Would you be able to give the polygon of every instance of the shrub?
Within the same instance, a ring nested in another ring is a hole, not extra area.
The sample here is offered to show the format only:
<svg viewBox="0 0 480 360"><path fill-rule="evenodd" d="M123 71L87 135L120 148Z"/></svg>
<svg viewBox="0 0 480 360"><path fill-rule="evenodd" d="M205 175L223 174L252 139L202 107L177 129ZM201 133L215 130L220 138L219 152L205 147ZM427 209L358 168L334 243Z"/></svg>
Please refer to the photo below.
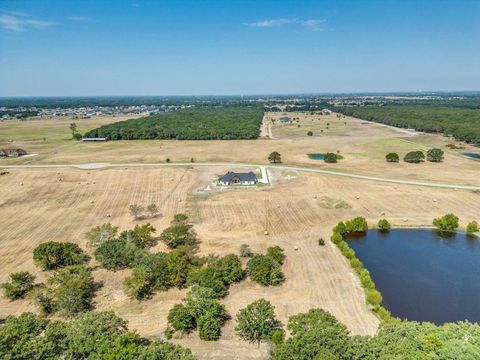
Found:
<svg viewBox="0 0 480 360"><path fill-rule="evenodd" d="M237 325L235 329L238 335L243 339L249 342L255 342L259 343L262 341L271 340L274 332L281 328L281 323L276 319L274 309L270 302L263 299L259 299L239 311L236 317Z"/></svg>
<svg viewBox="0 0 480 360"><path fill-rule="evenodd" d="M87 258L82 249L77 244L65 242L64 243L51 241L41 244L34 249L33 256L34 263L42 268L42 270L50 270L66 266L82 264Z"/></svg>
<svg viewBox="0 0 480 360"><path fill-rule="evenodd" d="M313 132L312 131L308 131L307 134L307 136L313 136Z"/></svg>
<svg viewBox="0 0 480 360"><path fill-rule="evenodd" d="M144 207L141 206L136 204L133 204L129 206L129 211L130 213L135 219L139 219L141 217L144 210Z"/></svg>
<svg viewBox="0 0 480 360"><path fill-rule="evenodd" d="M387 162L399 162L399 155L396 153L395 153L391 152L393 153L388 153L385 157Z"/></svg>
<svg viewBox="0 0 480 360"><path fill-rule="evenodd" d="M31 299L32 303L36 305L39 309L42 315L49 315L54 311L53 306L53 296L50 290L44 285L40 285L42 286L35 287L32 291L31 295Z"/></svg>
<svg viewBox="0 0 480 360"><path fill-rule="evenodd" d="M152 272L145 266L136 266L133 270L130 276L126 277L124 281L124 289L126 294L130 297L139 300L143 299L151 295L154 287L153 282L154 282Z"/></svg>
<svg viewBox="0 0 480 360"><path fill-rule="evenodd" d="M329 163L336 163L338 158L336 154L334 153L325 153L324 156L324 162Z"/></svg>
<svg viewBox="0 0 480 360"><path fill-rule="evenodd" d="M132 243L139 248L144 248L154 246L156 242L152 235L156 230L150 223L142 225L137 225L131 230L127 230L122 232L119 237L120 240L125 240Z"/></svg>
<svg viewBox="0 0 480 360"><path fill-rule="evenodd" d="M325 240L322 238L321 237L318 241L319 246L324 246L325 244Z"/></svg>
<svg viewBox="0 0 480 360"><path fill-rule="evenodd" d="M221 269L214 265L211 265L199 271L196 275L196 282L199 286L208 288L212 289L217 297L223 297L226 293L226 286L223 280L223 275Z"/></svg>
<svg viewBox="0 0 480 360"><path fill-rule="evenodd" d="M274 346L278 346L284 342L285 336L285 331L281 330L274 330L271 337L272 342L276 345Z"/></svg>
<svg viewBox="0 0 480 360"><path fill-rule="evenodd" d="M342 235L347 233L348 231L346 226L344 222L340 222L334 227L333 232L336 233L340 234Z"/></svg>
<svg viewBox="0 0 480 360"><path fill-rule="evenodd" d="M199 334L200 339L206 341L214 341L219 339L220 335L220 331L221 327L225 321L223 318L220 318L208 313L198 318L197 322Z"/></svg>
<svg viewBox="0 0 480 360"><path fill-rule="evenodd" d="M9 281L0 285L3 289L5 295L8 299L13 300L20 298L23 298L25 294L33 288L33 283L36 277L28 272L21 272L13 273L9 275Z"/></svg>
<svg viewBox="0 0 480 360"><path fill-rule="evenodd" d="M80 140L83 138L82 134L78 133L74 133L72 136L72 139L79 141Z"/></svg>
<svg viewBox="0 0 480 360"><path fill-rule="evenodd" d="M404 158L404 161L410 163L419 163L425 159L425 156L423 152L421 151L414 151L407 153Z"/></svg>
<svg viewBox="0 0 480 360"><path fill-rule="evenodd" d="M187 333L194 329L196 326L195 318L194 318L189 310L185 305L181 304L176 304L170 310L168 316L168 322L176 331L180 331L183 333Z"/></svg>
<svg viewBox="0 0 480 360"><path fill-rule="evenodd" d="M367 302L374 306L379 306L382 302L382 296L380 292L378 290L374 289L368 289L367 292Z"/></svg>
<svg viewBox="0 0 480 360"><path fill-rule="evenodd" d="M264 286L274 285L278 285L284 281L284 276L280 268L280 264L272 258L268 256L262 255L256 255L250 259L247 264L247 271L249 276L252 280L257 282Z"/></svg>
<svg viewBox="0 0 480 360"><path fill-rule="evenodd" d="M439 230L444 231L454 231L458 228L459 224L459 218L455 215L451 213L450 213L438 218L433 219L433 225L437 227Z"/></svg>
<svg viewBox="0 0 480 360"><path fill-rule="evenodd" d="M188 216L182 213L178 213L174 215L172 222L172 224L179 224L184 223L188 220Z"/></svg>
<svg viewBox="0 0 480 360"><path fill-rule="evenodd" d="M436 148L432 148L427 151L427 160L431 162L440 162L443 160L444 156L444 151L440 149Z"/></svg>
<svg viewBox="0 0 480 360"><path fill-rule="evenodd" d="M84 266L72 266L56 270L47 281L52 294L53 310L57 312L62 316L69 317L73 316L90 308L95 286L90 269Z"/></svg>
<svg viewBox="0 0 480 360"><path fill-rule="evenodd" d="M89 246L96 247L108 240L114 240L117 235L118 231L118 227L114 226L109 223L105 223L101 225L93 228L86 234Z"/></svg>
<svg viewBox="0 0 480 360"><path fill-rule="evenodd" d="M228 284L228 285L242 280L244 276L244 272L241 265L240 259L235 254L231 254L225 256L219 261L221 266L222 276L224 283Z"/></svg>
<svg viewBox="0 0 480 360"><path fill-rule="evenodd" d="M154 203L151 204L147 206L147 211L149 212L151 217L156 217L158 215L159 211L157 205Z"/></svg>
<svg viewBox="0 0 480 360"><path fill-rule="evenodd" d="M347 231L348 232L352 233L357 232L364 232L368 230L368 225L365 218L361 217L357 217L345 222L345 224Z"/></svg>
<svg viewBox="0 0 480 360"><path fill-rule="evenodd" d="M253 256L253 253L250 248L249 245L245 244L242 244L240 247L240 256L243 257L249 257Z"/></svg>
<svg viewBox="0 0 480 360"><path fill-rule="evenodd" d="M472 221L467 225L466 230L467 233L474 233L480 231L480 230L478 222L474 221Z"/></svg>
<svg viewBox="0 0 480 360"><path fill-rule="evenodd" d="M391 228L391 226L387 219L380 219L377 224L378 229L381 231L389 231Z"/></svg>
<svg viewBox="0 0 480 360"><path fill-rule="evenodd" d="M343 238L341 234L336 232L334 232L331 237L331 241L335 244L337 245L343 241Z"/></svg>
<svg viewBox="0 0 480 360"><path fill-rule="evenodd" d="M192 246L197 244L197 238L196 234L191 225L180 223L171 226L167 228L162 232L160 236L160 240L164 242L168 247L174 249L179 247L188 246Z"/></svg>
<svg viewBox="0 0 480 360"><path fill-rule="evenodd" d="M177 250L175 250L168 253L167 260L167 264L170 277L170 283L174 286L179 288L183 287L187 279L189 270L188 267L189 265L185 254Z"/></svg>
<svg viewBox="0 0 480 360"><path fill-rule="evenodd" d="M267 248L267 252L266 255L270 257L274 260L281 265L282 264L283 264L285 258L284 251L281 247L277 246L275 246Z"/></svg>
<svg viewBox="0 0 480 360"><path fill-rule="evenodd" d="M115 240L108 240L103 243L96 249L94 254L97 261L99 261L103 267L109 270L117 270L132 266L140 259L144 256L144 251L125 239L117 239Z"/></svg>

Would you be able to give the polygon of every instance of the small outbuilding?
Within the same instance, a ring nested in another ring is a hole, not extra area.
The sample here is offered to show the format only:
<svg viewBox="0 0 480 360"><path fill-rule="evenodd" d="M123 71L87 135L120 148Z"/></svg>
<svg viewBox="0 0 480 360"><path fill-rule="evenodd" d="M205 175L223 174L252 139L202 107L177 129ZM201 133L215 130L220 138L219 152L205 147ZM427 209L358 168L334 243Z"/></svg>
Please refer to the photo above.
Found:
<svg viewBox="0 0 480 360"><path fill-rule="evenodd" d="M257 179L256 175L252 172L251 171L247 173L245 173L227 172L225 175L218 179L218 184L221 185L253 185L257 184Z"/></svg>

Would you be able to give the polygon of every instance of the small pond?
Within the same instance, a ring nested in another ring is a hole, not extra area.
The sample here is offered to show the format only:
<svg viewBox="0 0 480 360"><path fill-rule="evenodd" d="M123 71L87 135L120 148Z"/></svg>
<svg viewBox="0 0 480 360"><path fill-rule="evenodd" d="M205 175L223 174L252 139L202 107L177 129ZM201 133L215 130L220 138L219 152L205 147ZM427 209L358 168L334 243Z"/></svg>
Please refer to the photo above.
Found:
<svg viewBox="0 0 480 360"><path fill-rule="evenodd" d="M463 156L468 158L475 159L480 159L480 153L463 153Z"/></svg>
<svg viewBox="0 0 480 360"><path fill-rule="evenodd" d="M312 154L307 154L308 157L313 160L324 160L324 154L322 153L314 153Z"/></svg>
<svg viewBox="0 0 480 360"><path fill-rule="evenodd" d="M480 302L478 298L480 291L480 238L467 235L463 233L455 233L447 236L428 229L394 229L387 233L382 233L375 230L369 231L365 234L352 237L346 240L369 271L378 289L383 295L384 305L394 316L417 321L429 321L439 324L456 321L465 320L480 322Z"/></svg>

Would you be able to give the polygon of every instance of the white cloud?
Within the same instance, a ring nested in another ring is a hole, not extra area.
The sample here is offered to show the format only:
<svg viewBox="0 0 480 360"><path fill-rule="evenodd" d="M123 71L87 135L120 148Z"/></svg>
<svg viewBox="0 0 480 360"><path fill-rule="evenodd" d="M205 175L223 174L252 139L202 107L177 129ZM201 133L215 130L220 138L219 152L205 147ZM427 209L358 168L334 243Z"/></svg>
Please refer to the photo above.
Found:
<svg viewBox="0 0 480 360"><path fill-rule="evenodd" d="M13 15L14 12L9 11L8 13L0 13L0 27L7 30L18 32L23 32L28 30L32 28L39 29L43 29L56 25L52 22L40 20L32 19L26 14L22 13L17 13L17 15Z"/></svg>
<svg viewBox="0 0 480 360"><path fill-rule="evenodd" d="M80 22L92 22L93 20L92 18L80 16L72 16L68 17L68 20Z"/></svg>
<svg viewBox="0 0 480 360"><path fill-rule="evenodd" d="M309 30L314 31L320 31L324 30L319 26L327 20L315 19L308 19L304 20L295 18L281 18L279 19L271 19L255 22L247 23L243 23L243 25L260 28L266 28L279 27L287 25L294 25L301 26Z"/></svg>

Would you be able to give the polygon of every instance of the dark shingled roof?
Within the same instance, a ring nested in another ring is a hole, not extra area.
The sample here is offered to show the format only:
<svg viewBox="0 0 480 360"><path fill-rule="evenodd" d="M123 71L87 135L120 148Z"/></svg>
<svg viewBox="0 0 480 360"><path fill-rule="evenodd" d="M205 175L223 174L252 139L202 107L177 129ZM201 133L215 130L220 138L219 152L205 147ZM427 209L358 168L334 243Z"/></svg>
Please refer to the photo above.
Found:
<svg viewBox="0 0 480 360"><path fill-rule="evenodd" d="M219 179L219 181L229 183L234 177L238 177L242 183L243 182L256 181L256 176L253 172L243 173L227 172L224 176Z"/></svg>

